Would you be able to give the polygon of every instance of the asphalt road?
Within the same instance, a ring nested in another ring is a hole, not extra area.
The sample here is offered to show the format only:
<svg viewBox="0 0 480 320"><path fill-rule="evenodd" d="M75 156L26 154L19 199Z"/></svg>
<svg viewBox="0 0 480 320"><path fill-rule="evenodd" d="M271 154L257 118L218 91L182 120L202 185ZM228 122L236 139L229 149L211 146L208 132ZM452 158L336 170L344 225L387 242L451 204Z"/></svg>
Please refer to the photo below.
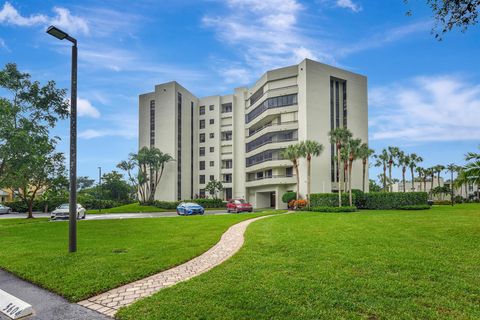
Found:
<svg viewBox="0 0 480 320"><path fill-rule="evenodd" d="M154 213L127 213L105 214L86 214L86 220L99 220L120 219L143 218L148 218L171 217L179 217L175 212L158 212ZM9 214L1 214L0 219L26 218L27 214L23 213L13 213ZM225 210L206 210L204 215L215 215L228 214ZM34 217L39 218L50 218L50 213L34 213Z"/></svg>

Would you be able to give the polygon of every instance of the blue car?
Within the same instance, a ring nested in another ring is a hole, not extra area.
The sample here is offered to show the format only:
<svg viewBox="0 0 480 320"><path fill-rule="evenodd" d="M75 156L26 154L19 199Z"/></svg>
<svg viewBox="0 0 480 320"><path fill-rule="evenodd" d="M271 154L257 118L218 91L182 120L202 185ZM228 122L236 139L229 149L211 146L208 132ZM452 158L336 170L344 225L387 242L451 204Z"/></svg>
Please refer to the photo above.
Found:
<svg viewBox="0 0 480 320"><path fill-rule="evenodd" d="M203 215L204 213L204 208L201 206L195 203L189 203L181 202L177 207L176 211L178 215L191 215L198 214Z"/></svg>

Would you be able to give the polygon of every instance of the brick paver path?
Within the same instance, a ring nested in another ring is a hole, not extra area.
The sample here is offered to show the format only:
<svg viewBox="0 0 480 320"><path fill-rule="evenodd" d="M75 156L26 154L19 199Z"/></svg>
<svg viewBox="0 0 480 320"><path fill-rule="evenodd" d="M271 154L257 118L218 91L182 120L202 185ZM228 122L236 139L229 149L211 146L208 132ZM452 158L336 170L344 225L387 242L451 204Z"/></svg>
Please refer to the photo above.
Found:
<svg viewBox="0 0 480 320"><path fill-rule="evenodd" d="M242 246L244 242L244 233L249 224L258 220L273 216L275 215L268 215L247 220L231 226L222 236L219 242L210 249L201 255L183 264L148 277L109 291L80 302L78 303L83 306L108 316L112 316L122 307L129 305L142 298L150 296L164 288L172 286L178 283L199 275L207 271L220 264L235 254Z"/></svg>

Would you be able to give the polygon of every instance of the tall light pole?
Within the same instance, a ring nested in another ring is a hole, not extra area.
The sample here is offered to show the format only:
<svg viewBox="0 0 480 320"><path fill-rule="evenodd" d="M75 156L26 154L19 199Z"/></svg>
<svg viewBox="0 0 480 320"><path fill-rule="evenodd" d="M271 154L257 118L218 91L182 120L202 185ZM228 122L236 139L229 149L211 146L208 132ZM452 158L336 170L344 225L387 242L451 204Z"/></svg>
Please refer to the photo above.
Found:
<svg viewBox="0 0 480 320"><path fill-rule="evenodd" d="M50 26L46 32L56 38L60 40L66 39L72 43L72 54L71 77L71 100L70 123L70 184L69 211L69 252L73 253L77 251L77 230L76 226L77 212L77 196L76 192L77 188L76 184L77 176L76 172L77 166L77 96L77 40L55 26Z"/></svg>

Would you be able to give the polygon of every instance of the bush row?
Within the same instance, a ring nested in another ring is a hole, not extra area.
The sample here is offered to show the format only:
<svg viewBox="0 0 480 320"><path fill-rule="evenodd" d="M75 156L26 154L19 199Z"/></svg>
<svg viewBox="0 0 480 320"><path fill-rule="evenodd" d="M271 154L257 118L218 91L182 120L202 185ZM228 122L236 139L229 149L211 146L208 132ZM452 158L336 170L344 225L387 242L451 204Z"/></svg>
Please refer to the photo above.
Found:
<svg viewBox="0 0 480 320"><path fill-rule="evenodd" d="M169 210L173 210L177 208L178 205L182 202L191 202L196 203L200 205L205 208L222 208L226 207L222 199L212 199L203 198L199 199L190 200L174 201L158 201L158 200L141 204L142 205L149 205L154 206L158 208Z"/></svg>
<svg viewBox="0 0 480 320"><path fill-rule="evenodd" d="M349 206L335 207L321 206L323 207L314 207L310 208L310 211L315 212L330 212L334 213L347 212L353 212L357 211L357 207L353 206Z"/></svg>
<svg viewBox="0 0 480 320"><path fill-rule="evenodd" d="M376 192L364 193L359 190L352 190L352 196L353 204L360 209L399 209L406 206L427 205L428 195L426 192L388 193L386 192ZM338 193L328 193L324 194L311 194L311 207L338 207ZM342 205L349 205L349 198L348 194L344 193L342 195Z"/></svg>
<svg viewBox="0 0 480 320"><path fill-rule="evenodd" d="M431 208L431 206L429 205L408 205L410 206L405 206L398 208L401 210L427 210Z"/></svg>

